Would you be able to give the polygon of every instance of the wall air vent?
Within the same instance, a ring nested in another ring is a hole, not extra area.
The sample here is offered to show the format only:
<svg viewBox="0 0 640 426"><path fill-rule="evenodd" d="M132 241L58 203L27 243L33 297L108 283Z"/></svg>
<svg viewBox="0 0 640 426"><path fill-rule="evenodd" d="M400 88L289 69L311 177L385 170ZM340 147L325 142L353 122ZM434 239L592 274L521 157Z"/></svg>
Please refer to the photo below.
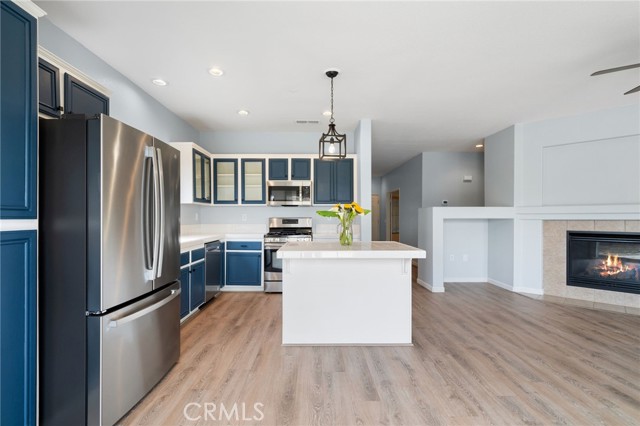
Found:
<svg viewBox="0 0 640 426"><path fill-rule="evenodd" d="M319 120L296 120L296 124L319 124Z"/></svg>

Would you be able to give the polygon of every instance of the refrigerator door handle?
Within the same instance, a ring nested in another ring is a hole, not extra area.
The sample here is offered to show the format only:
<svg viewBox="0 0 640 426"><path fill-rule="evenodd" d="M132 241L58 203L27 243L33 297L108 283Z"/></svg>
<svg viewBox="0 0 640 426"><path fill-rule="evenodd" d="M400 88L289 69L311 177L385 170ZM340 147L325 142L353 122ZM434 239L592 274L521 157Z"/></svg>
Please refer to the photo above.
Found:
<svg viewBox="0 0 640 426"><path fill-rule="evenodd" d="M156 303L117 320L113 320L109 322L108 327L111 328L117 328L146 315L152 312L169 303L174 299L180 295L181 291L180 289L171 290L170 295Z"/></svg>
<svg viewBox="0 0 640 426"><path fill-rule="evenodd" d="M158 159L155 148L151 147L153 168L154 172L154 229L153 236L154 240L153 249L153 263L152 280L158 277L158 267L161 243L160 236L161 223L160 218L161 213L160 198L160 186L158 168Z"/></svg>
<svg viewBox="0 0 640 426"><path fill-rule="evenodd" d="M144 161L143 184L143 202L142 216L143 225L143 249L145 266L144 275L147 281L155 279L155 263L157 262L155 254L155 223L152 222L151 215L151 205L150 196L153 192L152 184L155 188L155 183L156 165L153 147L145 146ZM153 203L155 209L155 194L153 194L154 199Z"/></svg>
<svg viewBox="0 0 640 426"><path fill-rule="evenodd" d="M166 207L165 205L163 161L162 160L162 152L160 148L155 148L157 157L159 190L159 213L160 221L158 238L159 240L159 247L156 277L154 278L160 278L162 274L164 255L165 223L165 211Z"/></svg>

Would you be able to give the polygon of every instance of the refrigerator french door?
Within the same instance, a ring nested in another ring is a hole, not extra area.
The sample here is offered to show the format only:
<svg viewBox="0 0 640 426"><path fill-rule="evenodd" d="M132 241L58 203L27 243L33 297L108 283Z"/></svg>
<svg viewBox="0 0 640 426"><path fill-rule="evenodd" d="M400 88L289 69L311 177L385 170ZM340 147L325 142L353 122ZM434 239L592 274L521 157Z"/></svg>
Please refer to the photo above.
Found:
<svg viewBox="0 0 640 426"><path fill-rule="evenodd" d="M160 380L178 359L180 347L179 326L179 152L162 141L107 116L91 117L70 115L58 120L40 120L40 139L40 420L40 424L114 424Z"/></svg>

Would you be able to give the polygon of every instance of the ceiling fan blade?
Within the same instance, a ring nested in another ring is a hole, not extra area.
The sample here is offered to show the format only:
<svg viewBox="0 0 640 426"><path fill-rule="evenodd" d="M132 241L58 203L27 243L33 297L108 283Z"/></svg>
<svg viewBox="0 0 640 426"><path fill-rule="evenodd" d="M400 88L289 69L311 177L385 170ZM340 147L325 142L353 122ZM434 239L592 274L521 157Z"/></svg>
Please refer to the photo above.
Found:
<svg viewBox="0 0 640 426"><path fill-rule="evenodd" d="M591 74L591 76L595 76L613 72L621 71L640 67L640 63L636 64L635 64L624 66L608 69L598 71Z"/></svg>
<svg viewBox="0 0 640 426"><path fill-rule="evenodd" d="M633 93L640 92L640 86L638 86L624 93L624 95L632 94Z"/></svg>

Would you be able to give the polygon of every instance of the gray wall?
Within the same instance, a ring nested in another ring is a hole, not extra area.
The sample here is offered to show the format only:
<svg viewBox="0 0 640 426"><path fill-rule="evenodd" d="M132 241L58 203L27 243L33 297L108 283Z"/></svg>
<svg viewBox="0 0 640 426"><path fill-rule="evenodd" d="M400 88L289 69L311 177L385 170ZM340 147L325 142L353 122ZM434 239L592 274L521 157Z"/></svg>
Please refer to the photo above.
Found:
<svg viewBox="0 0 640 426"><path fill-rule="evenodd" d="M372 177L372 181L371 186L372 194L376 194L381 195L381 193L382 177Z"/></svg>
<svg viewBox="0 0 640 426"><path fill-rule="evenodd" d="M115 118L167 142L176 141L199 141L199 132L105 62L57 27L45 17L38 20L39 44L44 48L66 62L84 73L96 82L110 90L110 115Z"/></svg>
<svg viewBox="0 0 640 426"><path fill-rule="evenodd" d="M484 143L484 160L485 182L484 189L486 206L514 206L514 176L515 148L515 126L511 126L499 132L485 138Z"/></svg>
<svg viewBox="0 0 640 426"><path fill-rule="evenodd" d="M288 154L318 154L318 142L321 135L326 130L323 126L322 130L311 132L236 132L224 131L204 132L200 134L200 145L213 154L250 154L257 153ZM355 153L354 132L346 132L347 138L347 153Z"/></svg>
<svg viewBox="0 0 640 426"><path fill-rule="evenodd" d="M487 266L489 279L508 287L514 284L514 220L488 220L488 242L487 249L488 253Z"/></svg>
<svg viewBox="0 0 640 426"><path fill-rule="evenodd" d="M355 195L355 201L359 202L364 207L370 209L372 205L371 196L372 192L371 185L371 169L372 147L372 127L370 119L361 119L357 127L354 132L354 144L357 155L357 174L356 178L357 186L357 192ZM361 241L370 242L372 238L372 215L370 214L359 218L361 227Z"/></svg>
<svg viewBox="0 0 640 426"><path fill-rule="evenodd" d="M477 152L424 152L422 156L422 207L442 206L442 200L448 200L448 206L484 206L484 154ZM463 176L472 175L472 182L463 182Z"/></svg>
<svg viewBox="0 0 640 426"><path fill-rule="evenodd" d="M238 132L218 131L201 133L199 145L213 154L318 154L318 142L324 127L320 131L306 132ZM317 210L322 210L326 207L282 207L250 206L216 206L210 207L182 206L183 224L201 223L206 224L267 224L269 217L290 216L313 217L314 229L320 224L337 225L335 218L325 218L316 214ZM369 208L371 195L370 184L370 154L371 148L370 133L371 121L364 119L360 122L357 131L347 132L347 153L358 153L357 183L359 203ZM370 240L370 215L363 220L357 217L355 223L363 226L361 237L363 241ZM246 221L242 221L243 215L246 215Z"/></svg>
<svg viewBox="0 0 640 426"><path fill-rule="evenodd" d="M386 238L386 227L387 193L400 188L400 241L409 245L418 246L418 209L424 207L440 206L442 201L446 199L449 206L484 206L484 162L482 153L452 152L425 152L408 161L384 176L380 180L380 235L382 239ZM467 183L462 181L464 175L472 175L472 182Z"/></svg>
<svg viewBox="0 0 640 426"><path fill-rule="evenodd" d="M422 155L420 154L406 162L386 175L382 177L381 181L380 204L380 239L386 239L387 215L388 202L387 195L390 191L400 189L400 242L417 247L418 241L418 210L421 206L422 190L423 183L422 178L423 169L422 162Z"/></svg>

